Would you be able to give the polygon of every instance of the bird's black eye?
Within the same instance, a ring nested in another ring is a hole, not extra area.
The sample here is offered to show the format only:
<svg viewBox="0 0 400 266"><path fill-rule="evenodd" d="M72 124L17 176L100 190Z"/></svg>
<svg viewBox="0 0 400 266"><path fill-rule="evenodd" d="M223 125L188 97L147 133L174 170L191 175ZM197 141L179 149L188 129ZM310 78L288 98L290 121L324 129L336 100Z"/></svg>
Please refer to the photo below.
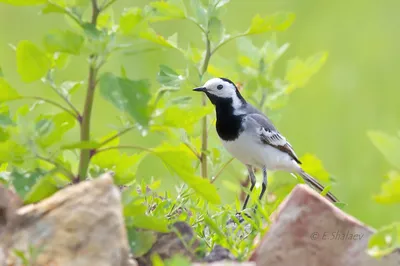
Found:
<svg viewBox="0 0 400 266"><path fill-rule="evenodd" d="M217 86L217 89L220 90L223 88L223 84L222 86L221 84Z"/></svg>

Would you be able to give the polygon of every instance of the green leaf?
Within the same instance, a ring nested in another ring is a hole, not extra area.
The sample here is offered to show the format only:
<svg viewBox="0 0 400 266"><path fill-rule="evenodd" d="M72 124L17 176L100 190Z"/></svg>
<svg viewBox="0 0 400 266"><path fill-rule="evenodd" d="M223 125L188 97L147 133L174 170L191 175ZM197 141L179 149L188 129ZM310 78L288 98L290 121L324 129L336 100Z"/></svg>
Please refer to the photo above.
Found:
<svg viewBox="0 0 400 266"><path fill-rule="evenodd" d="M60 85L60 89L64 96L66 96L70 95L74 93L83 85L83 81L78 81L80 82L74 81L65 81Z"/></svg>
<svg viewBox="0 0 400 266"><path fill-rule="evenodd" d="M129 156L130 155L124 154L123 154L116 158L119 160L115 162L113 170L115 171L114 180L115 184L120 185L125 185L131 183L136 177L136 173L141 162L144 157L145 157L146 153L140 153L142 154L137 154Z"/></svg>
<svg viewBox="0 0 400 266"><path fill-rule="evenodd" d="M369 131L367 134L370 139L375 146L384 156L388 162L398 169L400 169L400 138L398 137L391 136L382 132L378 131Z"/></svg>
<svg viewBox="0 0 400 266"><path fill-rule="evenodd" d="M285 90L286 95L291 92L296 88L304 86L313 75L317 73L322 66L323 66L327 59L328 55L327 53L319 53L310 57L303 61L297 58L290 60L287 67L286 73L285 80L291 84Z"/></svg>
<svg viewBox="0 0 400 266"><path fill-rule="evenodd" d="M65 133L72 129L76 125L76 120L66 112L62 112L54 115L41 115L37 118L36 125L36 129L39 139L38 137L37 143L43 147L48 147L52 145L61 141Z"/></svg>
<svg viewBox="0 0 400 266"><path fill-rule="evenodd" d="M182 128L186 130L189 134L193 133L194 128L197 122L205 116L213 112L213 107L210 105L205 107L199 106L193 106L181 107L176 105L172 105L165 110L163 114L156 118L156 125L159 125L167 127ZM183 112L185 115L185 119L182 119Z"/></svg>
<svg viewBox="0 0 400 266"><path fill-rule="evenodd" d="M158 217L154 217L143 214L142 215L138 215L133 217L129 222L130 226L134 226L139 228L151 230L159 232L169 232L168 226L168 222L166 219Z"/></svg>
<svg viewBox="0 0 400 266"><path fill-rule="evenodd" d="M0 66L0 78L4 77L4 74L2 69Z"/></svg>
<svg viewBox="0 0 400 266"><path fill-rule="evenodd" d="M148 27L146 22L145 22L142 10L139 8L130 8L126 10L125 9L120 19L119 29L120 29L122 33L126 35L131 34L136 34L140 32L142 30Z"/></svg>
<svg viewBox="0 0 400 266"><path fill-rule="evenodd" d="M56 67L58 69L64 69L67 65L69 61L70 56L69 54L61 53L54 53L53 56L53 67Z"/></svg>
<svg viewBox="0 0 400 266"><path fill-rule="evenodd" d="M153 29L149 28L145 31L141 31L139 34L139 37L159 45L170 48L176 48L177 50L177 46L173 43L166 39L162 36L156 33Z"/></svg>
<svg viewBox="0 0 400 266"><path fill-rule="evenodd" d="M395 203L396 204L400 203L400 173L396 172L397 171L392 171L387 175L387 179L389 179L384 183L382 185L380 194L379 194L373 197L378 203L385 204L391 204Z"/></svg>
<svg viewBox="0 0 400 266"><path fill-rule="evenodd" d="M45 76L51 65L51 63L49 59L44 52L43 52L32 43L29 41L25 40L19 42L16 50L17 64L17 70L21 77L24 82L32 82L37 80Z"/></svg>
<svg viewBox="0 0 400 266"><path fill-rule="evenodd" d="M190 5L195 15L194 20L204 27L206 27L207 26L208 18L207 10L203 5L201 0L190 0Z"/></svg>
<svg viewBox="0 0 400 266"><path fill-rule="evenodd" d="M225 31L222 23L221 20L216 17L212 17L209 21L208 26L209 31L209 35L210 41L217 43L221 40L223 35L224 35L224 31Z"/></svg>
<svg viewBox="0 0 400 266"><path fill-rule="evenodd" d="M150 231L143 231L133 227L131 227L127 229L127 234L129 243L131 250L132 253L134 257L138 257L142 256L148 252L156 241L157 237L156 232Z"/></svg>
<svg viewBox="0 0 400 266"><path fill-rule="evenodd" d="M184 79L184 78L172 69L169 67L165 65L160 65L160 69L157 76L157 81L161 84L165 86L178 87L180 86Z"/></svg>
<svg viewBox="0 0 400 266"><path fill-rule="evenodd" d="M52 195L56 192L62 187L58 185L57 184L54 179L50 174L49 174L40 178L26 195L24 198L24 203L26 204L35 203L40 201Z"/></svg>
<svg viewBox="0 0 400 266"><path fill-rule="evenodd" d="M47 0L0 0L0 2L2 2L8 4L19 6L23 6L38 5L43 4L47 2Z"/></svg>
<svg viewBox="0 0 400 266"><path fill-rule="evenodd" d="M121 110L126 112L138 122L143 125L147 125L150 118L148 103L151 97L149 90L150 85L148 81L144 80L140 80L136 81L125 78L118 77L111 73L104 73L101 77L99 82L100 92L104 98L112 103L116 107Z"/></svg>
<svg viewBox="0 0 400 266"><path fill-rule="evenodd" d="M11 119L9 109L10 108L6 105L1 105L0 103L0 127L6 127L14 124L14 123Z"/></svg>
<svg viewBox="0 0 400 266"><path fill-rule="evenodd" d="M13 100L21 98L21 97L15 89L11 87L7 81L4 78L0 77L0 103L6 101Z"/></svg>
<svg viewBox="0 0 400 266"><path fill-rule="evenodd" d="M85 33L85 34L89 39L94 40L99 40L101 38L102 34L103 33L99 30L98 30L96 26L91 23L88 22L83 24L83 29Z"/></svg>
<svg viewBox="0 0 400 266"><path fill-rule="evenodd" d="M67 150L78 149L94 149L99 148L101 144L99 142L95 141L79 141L81 142L77 142L66 145L61 146L61 149Z"/></svg>
<svg viewBox="0 0 400 266"><path fill-rule="evenodd" d="M61 5L57 5L50 3L49 3L41 10L41 14L45 14L58 13L65 14L66 12L66 11Z"/></svg>
<svg viewBox="0 0 400 266"><path fill-rule="evenodd" d="M300 158L301 163L302 161L302 166L303 170L319 180L327 182L328 180L329 182L329 174L325 168L324 167L321 160L316 157L315 155L310 154L306 154Z"/></svg>
<svg viewBox="0 0 400 266"><path fill-rule="evenodd" d="M84 38L80 35L74 32L68 30L64 31L60 30L55 30L45 35L43 41L45 46L48 52L52 53L57 52L61 52L75 55L79 55L81 49L84 42Z"/></svg>
<svg viewBox="0 0 400 266"><path fill-rule="evenodd" d="M33 187L37 180L43 176L45 172L38 170L30 172L29 171L23 172L19 170L14 169L11 173L10 178L11 176L12 183L18 195L22 198L23 198L28 194L29 190Z"/></svg>
<svg viewBox="0 0 400 266"><path fill-rule="evenodd" d="M384 227L379 230L374 234L370 237L368 245L368 254L376 258L380 258L384 256L388 255L400 247L400 223L394 223L394 224Z"/></svg>
<svg viewBox="0 0 400 266"><path fill-rule="evenodd" d="M209 180L195 175L194 170L192 163L193 160L197 159L188 149L183 143L178 146L170 146L167 142L158 147L154 151L154 155L158 156L164 163L170 171L174 173L193 189L201 196L205 199L212 203L217 204L221 202L219 195L215 186L211 184Z"/></svg>
<svg viewBox="0 0 400 266"><path fill-rule="evenodd" d="M263 33L271 31L283 31L290 27L293 22L295 18L295 14L291 13L278 13L276 14L264 17L259 16L261 15L256 15L252 20L251 24L249 28L246 32L245 35L258 34Z"/></svg>
<svg viewBox="0 0 400 266"><path fill-rule="evenodd" d="M179 254L177 254L172 257L166 260L165 263L166 266L191 266L192 264L188 258L183 256Z"/></svg>
<svg viewBox="0 0 400 266"><path fill-rule="evenodd" d="M344 210L342 209L344 209L345 206L346 208L347 204L342 202L334 202L333 204L340 209Z"/></svg>
<svg viewBox="0 0 400 266"><path fill-rule="evenodd" d="M179 7L180 6L175 5L169 1L159 1L155 2L151 2L149 5L153 8L153 12L156 13L149 19L152 21L168 20L173 19L181 19L186 17L185 12L184 10Z"/></svg>

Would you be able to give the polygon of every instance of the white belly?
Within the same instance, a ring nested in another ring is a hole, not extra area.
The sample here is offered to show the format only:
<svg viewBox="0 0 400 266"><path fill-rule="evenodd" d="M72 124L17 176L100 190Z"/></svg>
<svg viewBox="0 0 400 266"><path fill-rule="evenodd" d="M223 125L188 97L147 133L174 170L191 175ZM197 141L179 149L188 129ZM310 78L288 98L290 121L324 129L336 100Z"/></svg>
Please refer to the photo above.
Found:
<svg viewBox="0 0 400 266"><path fill-rule="evenodd" d="M261 168L265 167L269 170L283 170L291 172L295 172L299 166L293 160L288 154L281 151L269 145L264 144L259 141L256 136L243 132L236 140L232 141L226 141L222 140L223 145L228 151L231 155L240 161L244 164L253 166Z"/></svg>

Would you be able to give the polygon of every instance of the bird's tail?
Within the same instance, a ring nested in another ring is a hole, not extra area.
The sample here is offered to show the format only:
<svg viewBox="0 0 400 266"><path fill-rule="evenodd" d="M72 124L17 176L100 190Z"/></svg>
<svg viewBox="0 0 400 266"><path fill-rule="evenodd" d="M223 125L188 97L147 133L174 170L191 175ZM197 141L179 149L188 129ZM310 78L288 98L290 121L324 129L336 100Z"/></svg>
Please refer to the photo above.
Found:
<svg viewBox="0 0 400 266"><path fill-rule="evenodd" d="M300 172L299 170L299 175L303 178L306 183L310 185L316 189L320 192L324 191L324 187L314 178L305 172L306 171L301 170ZM326 196L330 201L335 202L339 202L339 200L330 192L329 191L326 195Z"/></svg>

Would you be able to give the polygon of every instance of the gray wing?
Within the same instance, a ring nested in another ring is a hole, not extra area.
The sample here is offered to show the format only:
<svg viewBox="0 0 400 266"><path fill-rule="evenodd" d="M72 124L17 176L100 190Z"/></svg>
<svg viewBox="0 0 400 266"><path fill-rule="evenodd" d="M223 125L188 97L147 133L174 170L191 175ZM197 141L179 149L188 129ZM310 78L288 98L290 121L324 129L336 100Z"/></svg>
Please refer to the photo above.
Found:
<svg viewBox="0 0 400 266"><path fill-rule="evenodd" d="M253 107L256 112L248 114L246 118L251 119L256 122L259 126L258 132L261 140L263 143L274 147L290 155L297 163L302 164L298 158L289 142L285 138L285 137L280 134L269 119Z"/></svg>

